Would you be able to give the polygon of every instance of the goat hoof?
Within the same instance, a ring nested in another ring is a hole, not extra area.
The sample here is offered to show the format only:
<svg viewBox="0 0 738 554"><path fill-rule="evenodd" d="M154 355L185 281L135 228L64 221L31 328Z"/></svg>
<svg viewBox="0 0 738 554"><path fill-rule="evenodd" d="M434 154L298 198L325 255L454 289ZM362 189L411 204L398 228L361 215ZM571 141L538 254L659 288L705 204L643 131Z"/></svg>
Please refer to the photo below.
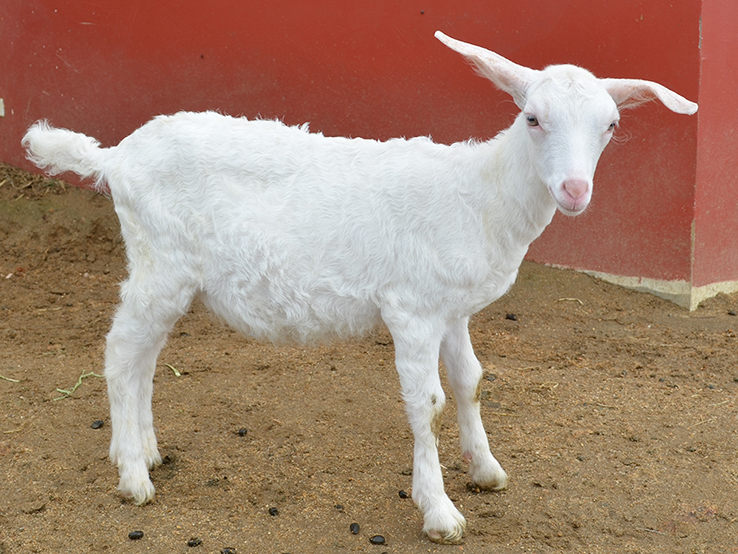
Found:
<svg viewBox="0 0 738 554"><path fill-rule="evenodd" d="M153 484L149 483L147 485L141 486L134 490L123 489L119 485L118 489L122 496L131 500L138 506L144 505L152 501L155 495L155 490Z"/></svg>
<svg viewBox="0 0 738 554"><path fill-rule="evenodd" d="M136 505L143 505L153 500L155 493L155 489L144 466L143 470L138 472L134 471L128 472L122 470L118 490L124 497L132 499Z"/></svg>
<svg viewBox="0 0 738 554"><path fill-rule="evenodd" d="M445 534L443 534L439 531L430 530L425 532L431 542L439 544L459 544L463 543L463 538L464 532L463 527L458 527Z"/></svg>
<svg viewBox="0 0 738 554"><path fill-rule="evenodd" d="M473 483L483 490L495 492L505 490L507 487L508 479L507 474L503 472L501 475L498 475L491 479L479 479L481 480L472 479Z"/></svg>
<svg viewBox="0 0 738 554"><path fill-rule="evenodd" d="M458 511L450 500L446 499L445 505L431 513L426 513L424 518L425 522L423 531L428 537L431 542L442 544L459 544L462 542L466 526L466 521L462 514Z"/></svg>
<svg viewBox="0 0 738 554"><path fill-rule="evenodd" d="M476 466L472 465L470 472L471 481L482 490L491 491L500 491L507 488L508 480L507 474L498 463L495 461L482 466Z"/></svg>

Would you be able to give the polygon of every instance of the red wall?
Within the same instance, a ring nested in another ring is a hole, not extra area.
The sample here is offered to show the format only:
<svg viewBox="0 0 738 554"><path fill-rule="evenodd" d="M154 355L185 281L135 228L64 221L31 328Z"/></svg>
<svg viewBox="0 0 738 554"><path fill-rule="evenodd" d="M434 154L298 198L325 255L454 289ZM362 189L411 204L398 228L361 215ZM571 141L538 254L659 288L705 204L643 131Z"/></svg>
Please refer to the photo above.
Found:
<svg viewBox="0 0 738 554"><path fill-rule="evenodd" d="M235 115L278 117L291 124L310 121L311 129L329 134L383 138L429 134L441 142L490 137L510 123L517 109L508 97L474 74L461 58L432 38L435 30L490 48L522 64L539 68L552 63L577 63L601 76L645 78L657 81L701 104L699 116L679 116L654 103L623 115L619 141L609 146L600 162L591 209L575 220L559 215L529 252L532 260L621 275L690 281L693 269L693 221L696 246L723 254L720 265L700 259L693 271L700 284L715 279L738 279L738 262L733 247L736 204L728 177L735 172L735 136L716 145L716 135L732 133L728 90L736 75L721 73L725 57L736 58L735 40L722 37L736 21L735 8L726 8L721 0L517 0L511 3L476 0L375 0L371 3L334 0L315 2L224 0L219 1L183 0L174 4L145 1L4 0L0 23L0 95L5 101L5 117L0 119L0 160L30 169L18 145L26 127L39 117L93 136L111 146L156 114L176 111L214 109ZM698 148L708 162L733 156L729 165L698 164ZM699 88L702 62L711 88ZM716 186L731 202L719 203L713 191ZM724 220L721 227L711 224L716 210ZM703 20L703 43L700 51L700 16ZM696 182L707 187L695 193Z"/></svg>
<svg viewBox="0 0 738 554"><path fill-rule="evenodd" d="M738 85L738 1L713 1L704 3L702 14L702 62L697 160L698 164L696 183L693 266L692 281L696 287L716 282L738 280L738 129L736 129Z"/></svg>

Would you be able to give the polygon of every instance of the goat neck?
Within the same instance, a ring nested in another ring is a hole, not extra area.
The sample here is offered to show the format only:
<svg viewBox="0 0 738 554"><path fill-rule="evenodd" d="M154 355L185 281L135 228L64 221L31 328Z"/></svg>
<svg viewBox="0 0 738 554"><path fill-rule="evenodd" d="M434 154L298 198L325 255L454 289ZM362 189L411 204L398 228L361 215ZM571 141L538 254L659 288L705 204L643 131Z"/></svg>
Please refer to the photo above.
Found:
<svg viewBox="0 0 738 554"><path fill-rule="evenodd" d="M522 257L531 242L537 238L551 221L556 211L556 204L547 189L546 185L539 177L531 160L527 143L528 139L525 121L521 113L516 119L512 126L487 143L491 153L484 168L484 176L488 186L486 199L485 222L489 238L505 247L518 252L522 249Z"/></svg>

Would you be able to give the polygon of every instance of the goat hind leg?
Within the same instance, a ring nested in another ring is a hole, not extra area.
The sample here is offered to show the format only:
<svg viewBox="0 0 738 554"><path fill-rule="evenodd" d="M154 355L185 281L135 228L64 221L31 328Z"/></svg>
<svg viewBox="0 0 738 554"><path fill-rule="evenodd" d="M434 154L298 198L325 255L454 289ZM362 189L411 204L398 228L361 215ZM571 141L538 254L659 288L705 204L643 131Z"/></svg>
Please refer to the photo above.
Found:
<svg viewBox="0 0 738 554"><path fill-rule="evenodd" d="M166 340L166 336L176 320L185 309L175 309L162 302L143 302L124 290L124 301L117 313L107 339L105 376L107 381L112 427L110 454L111 461L118 466L120 479L119 489L124 496L133 498L135 504L143 504L153 499L155 490L147 471L161 463L154 430L152 408L153 378L158 355Z"/></svg>

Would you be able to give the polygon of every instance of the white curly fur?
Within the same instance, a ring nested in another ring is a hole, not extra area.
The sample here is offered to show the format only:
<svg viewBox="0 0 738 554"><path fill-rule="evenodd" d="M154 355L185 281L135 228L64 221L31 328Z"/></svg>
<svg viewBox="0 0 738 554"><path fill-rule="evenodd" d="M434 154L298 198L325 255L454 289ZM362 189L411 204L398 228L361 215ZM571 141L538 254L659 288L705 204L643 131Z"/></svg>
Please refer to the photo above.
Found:
<svg viewBox="0 0 738 554"><path fill-rule="evenodd" d="M155 492L147 470L160 463L151 410L152 382L157 356L171 328L196 297L240 332L274 341L310 341L360 334L382 321L394 338L397 369L415 442L412 496L425 517L424 530L434 542L459 542L466 522L445 493L437 451L438 421L446 399L437 373L440 353L457 401L461 448L473 481L485 489L504 489L508 477L491 453L478 409L481 371L467 332L468 317L504 294L513 282L527 248L551 220L557 208L570 215L582 212L589 202L596 163L619 117L610 89L622 105L667 96L671 110L692 113L697 106L658 85L642 81L600 80L576 66L555 66L539 71L518 66L489 51L436 34L439 39L468 58L482 74L513 95L522 111L510 128L489 142L439 145L426 138L381 142L360 139L330 138L272 121L237 119L213 113L183 113L155 118L113 148L103 149L93 139L39 122L22 139L32 161L54 173L70 171L95 179L97 188L111 193L127 249L130 276L122 286L122 301L107 339L106 369L113 429L110 457L119 467L121 492L139 504L152 500Z"/></svg>

